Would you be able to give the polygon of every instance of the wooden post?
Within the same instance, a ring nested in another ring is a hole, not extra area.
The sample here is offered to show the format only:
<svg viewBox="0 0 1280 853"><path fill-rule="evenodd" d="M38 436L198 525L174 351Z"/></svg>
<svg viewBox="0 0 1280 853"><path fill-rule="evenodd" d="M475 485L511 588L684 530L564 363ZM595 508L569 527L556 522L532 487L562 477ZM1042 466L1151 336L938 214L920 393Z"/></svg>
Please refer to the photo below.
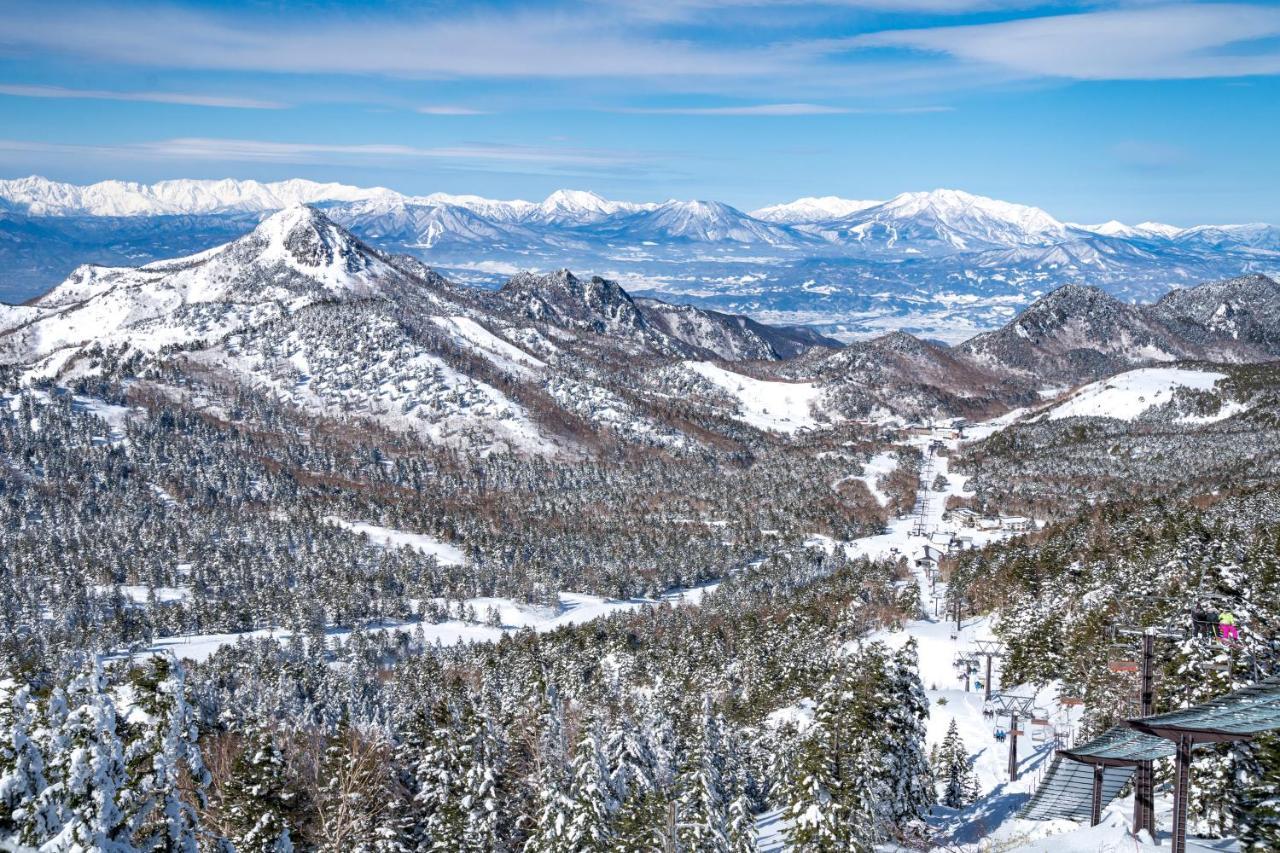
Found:
<svg viewBox="0 0 1280 853"><path fill-rule="evenodd" d="M1192 742L1189 734L1179 734L1177 742L1175 780L1175 792L1172 832L1172 853L1186 853L1186 828L1189 800L1189 774Z"/></svg>
<svg viewBox="0 0 1280 853"><path fill-rule="evenodd" d="M1092 791L1091 808L1091 826L1096 826L1101 822L1102 794L1104 773L1104 769L1102 765L1094 764L1093 769Z"/></svg>
<svg viewBox="0 0 1280 853"><path fill-rule="evenodd" d="M1135 788L1133 826L1134 836L1146 829L1154 839L1155 832L1153 785L1154 781L1153 764L1149 761L1143 761L1136 764L1134 782ZM1142 657L1140 707L1141 717L1148 717L1154 713L1154 634L1144 633L1142 640Z"/></svg>
<svg viewBox="0 0 1280 853"><path fill-rule="evenodd" d="M1018 714L1015 710L1010 712L1009 747L1009 775L1010 781L1016 781L1018 777L1017 736Z"/></svg>
<svg viewBox="0 0 1280 853"><path fill-rule="evenodd" d="M1148 761L1137 762L1135 769L1135 796L1133 826L1133 833L1136 835L1145 829L1154 837L1155 832L1154 809L1153 780L1154 776L1152 762Z"/></svg>

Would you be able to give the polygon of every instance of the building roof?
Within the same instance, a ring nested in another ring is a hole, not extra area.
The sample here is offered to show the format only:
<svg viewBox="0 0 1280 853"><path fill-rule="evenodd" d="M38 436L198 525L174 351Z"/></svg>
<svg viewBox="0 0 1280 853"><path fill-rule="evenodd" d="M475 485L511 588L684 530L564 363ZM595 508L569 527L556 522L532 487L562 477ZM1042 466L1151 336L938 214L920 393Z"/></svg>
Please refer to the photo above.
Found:
<svg viewBox="0 0 1280 853"><path fill-rule="evenodd" d="M1166 739L1134 729L1126 725L1117 725L1089 742L1061 752L1069 758L1087 763L1114 766L1130 765L1140 761L1148 761L1171 756L1175 751L1174 745Z"/></svg>
<svg viewBox="0 0 1280 853"><path fill-rule="evenodd" d="M1246 739L1255 735L1280 728L1280 676L1251 685L1189 708L1129 721L1129 725L1139 731L1167 738L1189 735L1195 741L1217 741Z"/></svg>

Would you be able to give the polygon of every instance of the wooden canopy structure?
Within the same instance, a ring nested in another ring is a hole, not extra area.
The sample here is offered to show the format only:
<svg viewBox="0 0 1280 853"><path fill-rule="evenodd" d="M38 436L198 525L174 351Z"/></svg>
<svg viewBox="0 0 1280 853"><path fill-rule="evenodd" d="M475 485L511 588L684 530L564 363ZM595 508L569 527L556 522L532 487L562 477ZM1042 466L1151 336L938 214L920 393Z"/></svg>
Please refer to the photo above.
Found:
<svg viewBox="0 0 1280 853"><path fill-rule="evenodd" d="M1175 794L1172 853L1185 853L1191 753L1197 746L1246 740L1268 731L1280 730L1280 676L1252 685L1186 709L1129 720L1081 746L1058 751L1049 772L1019 816L1031 819L1065 818L1099 823L1102 805L1113 800L1132 777L1135 793L1133 832L1146 829L1154 834L1153 761L1172 756L1175 760Z"/></svg>

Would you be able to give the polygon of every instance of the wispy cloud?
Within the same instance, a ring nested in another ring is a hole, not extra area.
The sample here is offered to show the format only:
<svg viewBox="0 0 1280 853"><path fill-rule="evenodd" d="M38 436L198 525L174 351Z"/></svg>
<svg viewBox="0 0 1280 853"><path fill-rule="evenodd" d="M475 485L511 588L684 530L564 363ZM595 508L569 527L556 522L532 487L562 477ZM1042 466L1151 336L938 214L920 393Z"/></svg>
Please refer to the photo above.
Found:
<svg viewBox="0 0 1280 853"><path fill-rule="evenodd" d="M656 21L686 21L720 13L727 9L747 9L764 10L774 14L794 9L811 12L814 8L831 10L850 9L892 13L929 13L950 15L981 11L1028 8L1038 5L1038 0L820 0L816 3L811 0L664 0L658 3L651 0L614 0L614 5L637 19Z"/></svg>
<svg viewBox="0 0 1280 853"><path fill-rule="evenodd" d="M476 109L463 106L453 105L429 105L418 107L416 111L420 114L442 116L465 116L488 115L489 111Z"/></svg>
<svg viewBox="0 0 1280 853"><path fill-rule="evenodd" d="M856 108L807 103L778 103L772 104L702 107L619 108L611 111L620 113L641 114L707 116L804 116L860 114L903 114L948 112L954 108L942 106L887 108Z"/></svg>
<svg viewBox="0 0 1280 853"><path fill-rule="evenodd" d="M902 47L945 54L963 60L991 64L1029 75L1086 79L1182 79L1280 74L1280 50L1265 41L1280 36L1280 8L1245 4L1211 3L1148 6L1033 18L978 25L887 31L854 37L847 42L853 47Z"/></svg>
<svg viewBox="0 0 1280 853"><path fill-rule="evenodd" d="M627 27L617 17L595 12L478 12L455 16L340 17L298 16L286 19L210 13L168 6L77 4L72 10L53 2L17 6L6 10L0 45L13 50L61 53L126 65L294 73L382 74L415 77L514 77L565 78L715 76L769 73L757 52L659 38Z"/></svg>
<svg viewBox="0 0 1280 853"><path fill-rule="evenodd" d="M0 139L0 152L79 155L83 154L122 159L159 158L184 161L253 162L308 164L362 161L428 160L519 165L552 165L582 167L616 167L637 165L645 160L644 156L634 153L584 149L495 144L476 144L432 147L421 147L398 144L346 144L300 143L257 140L188 137L114 145L88 145Z"/></svg>
<svg viewBox="0 0 1280 853"><path fill-rule="evenodd" d="M221 108L260 109L285 109L289 104L271 101L230 96L221 96L190 93L143 91L133 92L66 88L57 86L10 84L0 84L0 95L20 97L55 99L81 99L144 102Z"/></svg>
<svg viewBox="0 0 1280 853"><path fill-rule="evenodd" d="M1190 167L1194 161L1191 152L1184 147L1164 142L1145 140L1132 139L1122 141L1112 146L1111 153L1124 165L1135 170L1145 172L1157 172L1180 171Z"/></svg>

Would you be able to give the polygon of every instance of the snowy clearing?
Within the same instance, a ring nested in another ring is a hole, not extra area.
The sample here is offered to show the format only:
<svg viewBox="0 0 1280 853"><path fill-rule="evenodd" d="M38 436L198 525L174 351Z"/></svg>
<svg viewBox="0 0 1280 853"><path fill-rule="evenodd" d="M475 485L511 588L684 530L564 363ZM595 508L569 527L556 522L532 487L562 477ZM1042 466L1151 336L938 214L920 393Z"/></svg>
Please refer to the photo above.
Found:
<svg viewBox="0 0 1280 853"><path fill-rule="evenodd" d="M451 645L476 642L496 642L506 633L525 628L543 632L588 622L611 615L662 603L698 605L707 593L715 590L719 583L709 583L692 588L672 590L655 599L613 599L581 593L560 593L558 607L540 607L516 602L508 598L478 597L463 602L476 612L477 622L450 619L437 623L417 621L392 621L365 628L366 632L402 631L416 633L420 627L425 643ZM241 640L271 638L284 642L294 633L284 628L265 628L249 632L173 636L157 639L152 646L137 653L142 656L168 651L183 659L204 662L222 646L235 644ZM325 631L331 642L340 641L353 633L349 628L329 628ZM496 626L484 622L490 608L498 610L500 624ZM140 588L142 601L146 600L146 588Z"/></svg>
<svg viewBox="0 0 1280 853"><path fill-rule="evenodd" d="M376 546L385 548L408 547L424 555L435 557L438 562L444 565L462 565L465 561L464 555L458 547L424 534L398 530L364 522L351 522L335 516L325 516L323 521L366 537Z"/></svg>
<svg viewBox="0 0 1280 853"><path fill-rule="evenodd" d="M710 362L684 362L686 367L711 382L738 402L738 419L758 429L791 434L801 429L812 429L819 426L813 415L813 405L820 400L823 392L812 383L796 383L764 381L726 370Z"/></svg>
<svg viewBox="0 0 1280 853"><path fill-rule="evenodd" d="M1131 421L1151 409L1169 402L1178 388L1185 388L1201 391L1212 391L1218 381L1226 378L1226 374L1176 368L1143 368L1116 375L1106 380L1088 384L1077 390L1068 400L1053 407L1046 414L1047 419L1056 420L1071 417L1102 417Z"/></svg>

